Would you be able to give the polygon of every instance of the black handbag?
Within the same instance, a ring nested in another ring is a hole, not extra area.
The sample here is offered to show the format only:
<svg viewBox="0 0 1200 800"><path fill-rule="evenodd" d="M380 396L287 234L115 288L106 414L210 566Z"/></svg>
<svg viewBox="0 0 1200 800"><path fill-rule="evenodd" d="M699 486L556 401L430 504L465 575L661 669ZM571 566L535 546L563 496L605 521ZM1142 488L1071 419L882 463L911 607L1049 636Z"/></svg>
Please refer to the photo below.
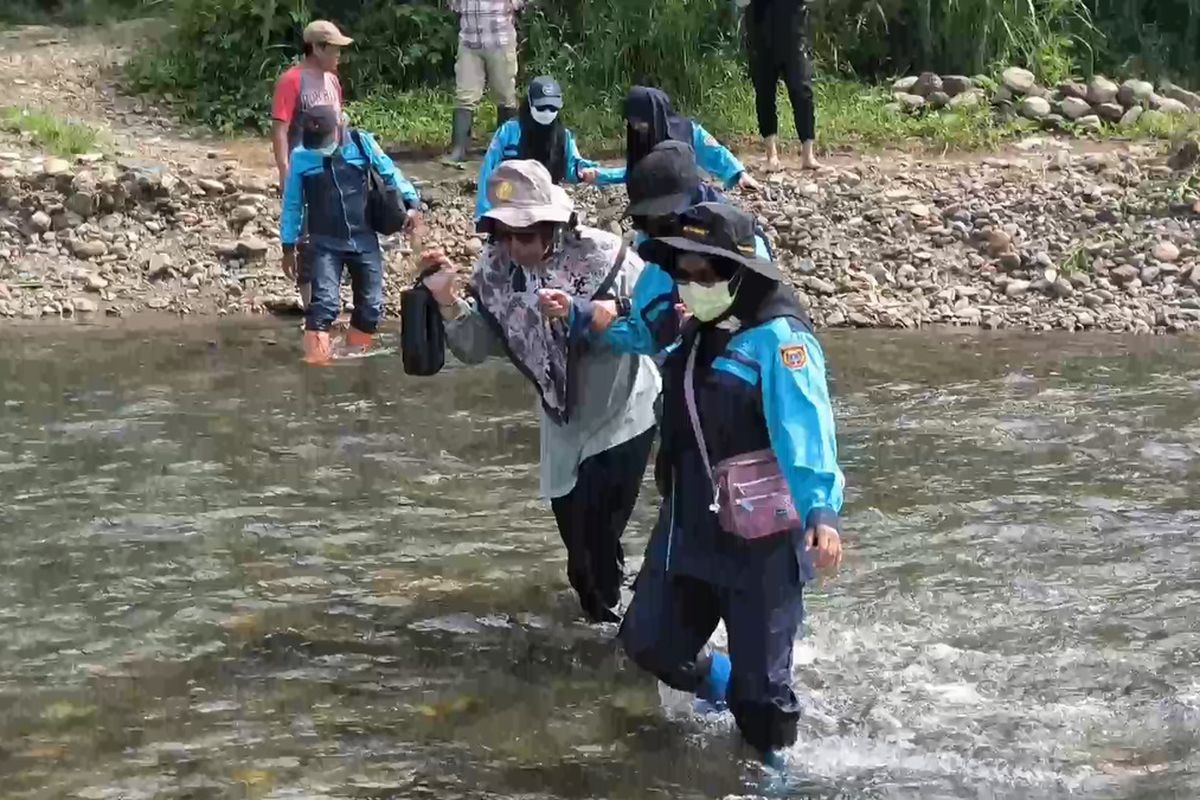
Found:
<svg viewBox="0 0 1200 800"><path fill-rule="evenodd" d="M445 362L445 335L444 324L437 301L423 283L424 278L437 271L436 267L422 271L413 287L401 293L401 351L404 370L407 374L421 376L432 376L441 370Z"/></svg>
<svg viewBox="0 0 1200 800"><path fill-rule="evenodd" d="M367 180L366 221L373 230L382 235L396 234L403 230L407 217L407 211L398 190L386 182L373 164L372 158L364 146L358 130L351 130L350 135L366 163Z"/></svg>

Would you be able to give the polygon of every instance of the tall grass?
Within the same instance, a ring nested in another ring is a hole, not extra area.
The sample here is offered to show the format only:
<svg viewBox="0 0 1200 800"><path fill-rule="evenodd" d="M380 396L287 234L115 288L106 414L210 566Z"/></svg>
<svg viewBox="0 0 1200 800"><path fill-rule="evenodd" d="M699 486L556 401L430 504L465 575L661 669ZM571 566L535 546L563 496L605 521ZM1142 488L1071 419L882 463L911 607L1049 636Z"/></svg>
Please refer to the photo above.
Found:
<svg viewBox="0 0 1200 800"><path fill-rule="evenodd" d="M98 132L89 126L60 119L44 112L16 107L0 107L0 130L26 135L38 147L58 155L67 156L89 152L98 145Z"/></svg>

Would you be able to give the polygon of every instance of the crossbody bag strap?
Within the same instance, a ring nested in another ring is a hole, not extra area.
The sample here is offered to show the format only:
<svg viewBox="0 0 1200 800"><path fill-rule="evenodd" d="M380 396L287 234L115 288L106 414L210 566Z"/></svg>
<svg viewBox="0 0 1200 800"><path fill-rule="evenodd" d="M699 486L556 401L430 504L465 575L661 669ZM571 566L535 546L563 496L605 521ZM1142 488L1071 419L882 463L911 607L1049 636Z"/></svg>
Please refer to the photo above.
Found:
<svg viewBox="0 0 1200 800"><path fill-rule="evenodd" d="M720 511L718 487L710 461L706 442L699 417L695 391L695 364L700 344L700 334L696 333L687 359L684 378L684 396L693 431L704 466L706 474L712 486L713 501L709 508L714 514Z"/></svg>

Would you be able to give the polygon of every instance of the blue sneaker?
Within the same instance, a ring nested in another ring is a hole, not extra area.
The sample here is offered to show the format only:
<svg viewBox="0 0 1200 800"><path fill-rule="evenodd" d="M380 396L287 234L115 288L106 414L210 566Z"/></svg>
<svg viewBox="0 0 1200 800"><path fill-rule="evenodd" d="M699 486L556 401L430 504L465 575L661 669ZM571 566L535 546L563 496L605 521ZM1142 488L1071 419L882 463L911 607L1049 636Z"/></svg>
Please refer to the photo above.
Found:
<svg viewBox="0 0 1200 800"><path fill-rule="evenodd" d="M718 651L712 651L710 658L710 665L708 674L696 694L697 698L717 710L724 709L731 675L731 661L727 655Z"/></svg>

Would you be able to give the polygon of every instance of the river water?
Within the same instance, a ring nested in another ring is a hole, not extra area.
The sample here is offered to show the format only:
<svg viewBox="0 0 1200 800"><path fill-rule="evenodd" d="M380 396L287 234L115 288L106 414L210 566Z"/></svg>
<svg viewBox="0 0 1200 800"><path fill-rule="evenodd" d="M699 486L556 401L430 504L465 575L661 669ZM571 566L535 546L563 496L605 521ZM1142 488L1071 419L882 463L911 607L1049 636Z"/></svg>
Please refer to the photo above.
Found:
<svg viewBox="0 0 1200 800"><path fill-rule="evenodd" d="M235 324L116 330L15 329L0 339L0 771L6 798L708 798L761 796L918 798L1193 797L1200 795L1200 351L1195 340L869 333L827 336L848 489L847 560L840 573L809 589L809 636L796 644L796 676L808 700L790 784L771 783L748 759L727 718L698 719L620 657L607 630L578 622L552 517L536 496L536 417L522 380L502 365L448 371L433 379L409 379L388 354L318 370L301 367L294 326ZM655 499L650 483L626 541L639 557Z"/></svg>

